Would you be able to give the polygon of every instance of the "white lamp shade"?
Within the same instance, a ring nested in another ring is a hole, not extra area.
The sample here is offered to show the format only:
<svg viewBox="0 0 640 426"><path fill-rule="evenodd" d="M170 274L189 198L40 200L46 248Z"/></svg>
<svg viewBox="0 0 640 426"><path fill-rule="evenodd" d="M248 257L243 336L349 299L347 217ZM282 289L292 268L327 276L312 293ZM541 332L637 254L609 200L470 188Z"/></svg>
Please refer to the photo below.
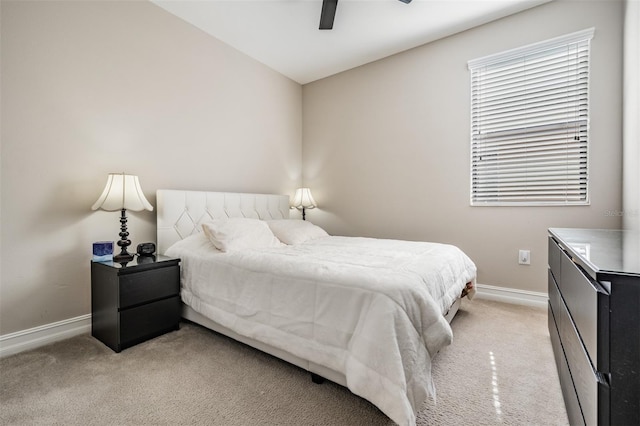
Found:
<svg viewBox="0 0 640 426"><path fill-rule="evenodd" d="M309 188L298 188L295 193L293 201L293 207L311 209L317 207L317 205L313 197Z"/></svg>
<svg viewBox="0 0 640 426"><path fill-rule="evenodd" d="M92 210L102 209L108 211L116 211L124 209L128 210L137 211L147 210L152 211L153 207L145 197L139 183L138 176L131 175L127 175L123 173L117 174L108 174L108 181L102 194L92 207Z"/></svg>

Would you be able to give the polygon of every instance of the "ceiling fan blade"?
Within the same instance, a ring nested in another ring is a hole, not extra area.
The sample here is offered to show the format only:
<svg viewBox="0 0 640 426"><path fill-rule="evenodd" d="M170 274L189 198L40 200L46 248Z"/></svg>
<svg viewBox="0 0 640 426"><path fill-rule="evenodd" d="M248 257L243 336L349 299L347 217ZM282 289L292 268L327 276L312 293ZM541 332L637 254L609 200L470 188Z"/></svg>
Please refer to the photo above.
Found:
<svg viewBox="0 0 640 426"><path fill-rule="evenodd" d="M319 28L321 30L328 30L332 29L336 11L338 0L323 0Z"/></svg>
<svg viewBox="0 0 640 426"><path fill-rule="evenodd" d="M332 30L333 26L338 0L323 0L319 28L321 30ZM413 0L399 0L407 5Z"/></svg>

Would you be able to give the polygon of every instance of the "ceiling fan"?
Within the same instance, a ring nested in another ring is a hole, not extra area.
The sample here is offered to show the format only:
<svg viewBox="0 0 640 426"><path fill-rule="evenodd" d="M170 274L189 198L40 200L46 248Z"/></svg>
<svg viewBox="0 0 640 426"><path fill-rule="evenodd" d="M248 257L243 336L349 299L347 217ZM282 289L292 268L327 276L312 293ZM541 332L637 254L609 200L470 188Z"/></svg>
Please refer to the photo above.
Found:
<svg viewBox="0 0 640 426"><path fill-rule="evenodd" d="M319 28L321 30L332 30L333 26L338 0L323 0ZM398 0L406 4L410 3L413 0Z"/></svg>

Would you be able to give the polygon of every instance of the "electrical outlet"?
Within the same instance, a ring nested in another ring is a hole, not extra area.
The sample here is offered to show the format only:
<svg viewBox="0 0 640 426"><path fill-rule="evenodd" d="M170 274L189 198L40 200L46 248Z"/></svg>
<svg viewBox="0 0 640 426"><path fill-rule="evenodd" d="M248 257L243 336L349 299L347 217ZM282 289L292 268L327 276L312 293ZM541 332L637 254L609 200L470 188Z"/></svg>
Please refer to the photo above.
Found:
<svg viewBox="0 0 640 426"><path fill-rule="evenodd" d="M529 265L530 263L530 251L528 250L519 250L519 252L518 263L522 265Z"/></svg>

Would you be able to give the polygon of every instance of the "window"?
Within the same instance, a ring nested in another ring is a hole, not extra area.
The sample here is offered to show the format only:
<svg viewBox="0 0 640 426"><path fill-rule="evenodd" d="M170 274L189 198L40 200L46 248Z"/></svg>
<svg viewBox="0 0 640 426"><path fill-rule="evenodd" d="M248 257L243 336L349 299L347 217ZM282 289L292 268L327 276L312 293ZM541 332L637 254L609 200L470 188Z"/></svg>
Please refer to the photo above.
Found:
<svg viewBox="0 0 640 426"><path fill-rule="evenodd" d="M588 205L588 98L590 41L593 37L594 28L525 47L470 61L468 65L471 73L471 205Z"/></svg>

